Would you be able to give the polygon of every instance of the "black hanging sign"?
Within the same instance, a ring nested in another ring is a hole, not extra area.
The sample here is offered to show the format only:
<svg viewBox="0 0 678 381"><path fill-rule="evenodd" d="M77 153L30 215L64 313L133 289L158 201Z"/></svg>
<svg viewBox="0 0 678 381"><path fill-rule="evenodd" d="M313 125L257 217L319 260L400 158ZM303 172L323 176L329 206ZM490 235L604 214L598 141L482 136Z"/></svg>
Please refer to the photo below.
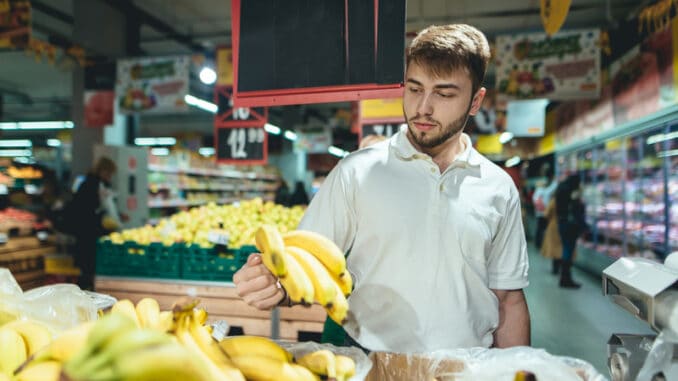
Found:
<svg viewBox="0 0 678 381"><path fill-rule="evenodd" d="M267 123L268 111L268 107L233 107L233 91L231 86L215 86L214 95L218 110L215 119L215 127L246 126L262 126Z"/></svg>
<svg viewBox="0 0 678 381"><path fill-rule="evenodd" d="M268 135L262 126L241 126L237 127L216 128L215 133L215 147L217 162L222 163L240 165L258 165L267 163L268 139Z"/></svg>

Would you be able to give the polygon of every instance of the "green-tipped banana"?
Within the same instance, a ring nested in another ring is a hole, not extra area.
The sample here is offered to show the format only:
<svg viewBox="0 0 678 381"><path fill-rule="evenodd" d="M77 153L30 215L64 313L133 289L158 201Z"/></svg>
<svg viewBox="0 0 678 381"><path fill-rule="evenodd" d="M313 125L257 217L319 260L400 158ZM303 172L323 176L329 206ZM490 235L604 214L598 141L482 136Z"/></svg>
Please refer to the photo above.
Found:
<svg viewBox="0 0 678 381"><path fill-rule="evenodd" d="M311 280L314 288L315 301L326 307L330 307L336 295L337 289L332 276L322 263L315 257L303 249L291 246L286 248L286 253L292 256L302 267Z"/></svg>
<svg viewBox="0 0 678 381"><path fill-rule="evenodd" d="M319 259L331 273L338 277L342 276L346 270L346 260L344 254L335 243L320 234L309 231L297 230L283 234L283 241L286 246L293 246L301 248L307 251Z"/></svg>
<svg viewBox="0 0 678 381"><path fill-rule="evenodd" d="M225 338L218 344L226 353L230 358L250 355L256 356L267 357L278 360L289 362L294 356L276 343L268 338L256 336L233 336Z"/></svg>
<svg viewBox="0 0 678 381"><path fill-rule="evenodd" d="M330 350L319 350L298 358L296 362L301 365L307 368L313 372L319 375L325 376L331 379L336 378L337 373L336 370L336 363L335 356Z"/></svg>
<svg viewBox="0 0 678 381"><path fill-rule="evenodd" d="M255 238L256 246L261 253L262 262L269 271L274 275L282 279L287 276L288 270L284 255L285 245L277 227L270 225L263 225L255 232Z"/></svg>
<svg viewBox="0 0 678 381"><path fill-rule="evenodd" d="M76 378L88 379L88 375L94 374L100 369L111 363L118 357L126 353L132 352L146 347L164 344L172 341L172 337L166 334L150 329L134 329L126 332L118 336L113 340L97 354L84 361L72 375Z"/></svg>
<svg viewBox="0 0 678 381"><path fill-rule="evenodd" d="M131 330L137 329L136 323L127 316L115 313L111 313L98 321L92 326L86 342L85 347L72 356L70 360L64 364L64 368L69 375L73 370L77 370L83 362L96 353L115 337Z"/></svg>

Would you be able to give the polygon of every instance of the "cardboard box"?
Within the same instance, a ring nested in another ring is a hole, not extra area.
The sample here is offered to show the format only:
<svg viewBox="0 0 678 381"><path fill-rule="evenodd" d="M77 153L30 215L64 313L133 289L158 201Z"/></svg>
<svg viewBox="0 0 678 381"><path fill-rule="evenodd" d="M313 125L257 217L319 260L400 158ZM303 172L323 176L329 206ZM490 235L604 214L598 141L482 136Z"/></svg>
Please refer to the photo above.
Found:
<svg viewBox="0 0 678 381"><path fill-rule="evenodd" d="M453 374L461 372L465 369L465 365L464 361L456 359L435 359L422 355L407 355L394 353L374 352L369 356L372 363L372 367L365 381L411 381L415 380L424 381L452 381L455 379Z"/></svg>

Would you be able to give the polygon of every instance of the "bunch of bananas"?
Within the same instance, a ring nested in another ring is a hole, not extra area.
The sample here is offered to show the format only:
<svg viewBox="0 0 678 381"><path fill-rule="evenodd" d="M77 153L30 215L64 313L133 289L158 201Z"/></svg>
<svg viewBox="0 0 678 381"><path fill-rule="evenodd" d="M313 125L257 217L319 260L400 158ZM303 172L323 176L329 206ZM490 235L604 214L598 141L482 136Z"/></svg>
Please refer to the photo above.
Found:
<svg viewBox="0 0 678 381"><path fill-rule="evenodd" d="M36 321L28 320L15 320L0 326L0 374L4 375L8 377L13 375L16 370L26 361L28 357L32 356L52 341L52 334L46 326Z"/></svg>
<svg viewBox="0 0 678 381"><path fill-rule="evenodd" d="M346 268L346 262L343 252L331 241L322 235L308 231L296 230L281 235L275 226L269 225L264 225L257 230L255 237L257 248L261 251L263 264L278 278L292 301L304 305L310 305L315 302L325 307L329 317L340 325L344 324L349 308L347 298L351 293L353 285L352 278Z"/></svg>

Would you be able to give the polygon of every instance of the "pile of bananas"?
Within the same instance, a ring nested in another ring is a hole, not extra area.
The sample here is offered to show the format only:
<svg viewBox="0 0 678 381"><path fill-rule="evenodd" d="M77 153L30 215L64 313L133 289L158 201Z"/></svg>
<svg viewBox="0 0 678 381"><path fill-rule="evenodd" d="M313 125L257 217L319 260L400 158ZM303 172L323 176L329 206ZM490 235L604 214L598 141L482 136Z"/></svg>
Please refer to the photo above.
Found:
<svg viewBox="0 0 678 381"><path fill-rule="evenodd" d="M257 248L262 252L262 262L280 281L292 302L299 303L303 305L310 305L316 302L325 307L329 317L340 325L344 324L349 308L347 298L352 291L353 283L350 273L346 270L346 261L343 253L332 241L321 235L310 231L296 230L281 235L277 228L272 225L264 225L257 230L255 237Z"/></svg>
<svg viewBox="0 0 678 381"><path fill-rule="evenodd" d="M80 325L53 338L47 328L35 322L19 321L8 323L0 327L0 381L60 381L187 380L204 381L213 380L234 381L297 380L304 381L319 380L321 376L338 381L347 380L355 374L355 364L352 359L323 350L308 354L294 361L293 355L271 340L262 337L246 336L228 337L220 342L213 339L210 326L206 325L207 311L196 308L198 301L190 299L177 303L171 311L161 311L156 300L145 298L135 305L127 299L116 303L110 312L97 321Z"/></svg>

